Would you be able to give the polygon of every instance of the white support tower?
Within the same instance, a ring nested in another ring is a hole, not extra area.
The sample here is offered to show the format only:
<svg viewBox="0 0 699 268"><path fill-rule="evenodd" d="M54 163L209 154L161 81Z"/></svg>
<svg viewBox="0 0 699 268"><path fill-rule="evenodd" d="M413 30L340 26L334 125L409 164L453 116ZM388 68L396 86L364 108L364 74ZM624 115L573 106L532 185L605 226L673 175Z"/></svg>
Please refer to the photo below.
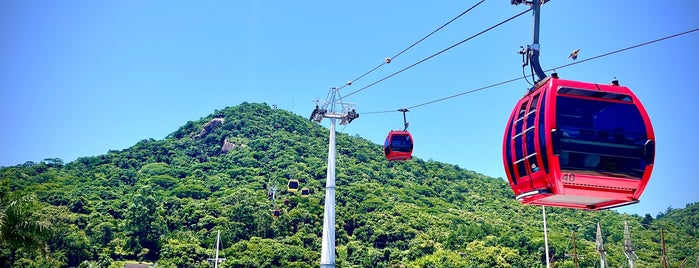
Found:
<svg viewBox="0 0 699 268"><path fill-rule="evenodd" d="M218 231L217 234L217 236L215 244L215 258L210 258L207 260L213 262L214 267L217 268L218 268L218 264L226 260L226 258L219 258L219 254L220 236L220 231Z"/></svg>
<svg viewBox="0 0 699 268"><path fill-rule="evenodd" d="M626 257L628 260L629 268L636 268L635 262L638 258L638 257L633 250L631 242L630 234L628 226L628 224L625 220L624 231L624 253Z"/></svg>
<svg viewBox="0 0 699 268"><path fill-rule="evenodd" d="M323 227L322 243L320 267L335 267L335 184L335 170L336 148L335 136L336 132L335 127L335 121L339 118L341 126L349 123L360 116L354 109L354 105L347 103L343 103L338 89L333 87L330 91L326 100L322 105L318 104L311 114L310 120L320 123L323 118L330 118L330 127L328 157L327 176L326 180Z"/></svg>
<svg viewBox="0 0 699 268"><path fill-rule="evenodd" d="M267 193L269 195L267 196L271 198L273 202L276 200L276 192L278 189L278 188L276 184L273 180L270 180L268 184Z"/></svg>
<svg viewBox="0 0 699 268"><path fill-rule="evenodd" d="M606 255L606 250L603 243L602 233L601 230L600 224L598 221L597 225L596 244L596 248L597 250L600 254L600 268L607 268L609 267L607 262Z"/></svg>

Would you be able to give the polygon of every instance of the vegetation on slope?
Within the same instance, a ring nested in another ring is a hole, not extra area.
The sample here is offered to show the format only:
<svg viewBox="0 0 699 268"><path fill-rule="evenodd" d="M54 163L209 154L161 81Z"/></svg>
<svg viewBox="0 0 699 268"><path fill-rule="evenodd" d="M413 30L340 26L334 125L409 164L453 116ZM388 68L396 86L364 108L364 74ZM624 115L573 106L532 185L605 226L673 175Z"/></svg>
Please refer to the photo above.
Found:
<svg viewBox="0 0 699 268"><path fill-rule="evenodd" d="M36 197L21 211L27 219L40 225L51 223L49 230L26 229L30 244L4 238L0 244L0 263L5 267L104 267L123 265L119 260L157 261L159 267L210 267L206 260L212 257L216 231L221 231L225 261L219 267L317 267L320 259L328 130L299 116L261 104L242 103L186 124L162 140L144 140L125 150L111 151L104 155L80 158L70 163L55 159L0 169L0 177L6 184L2 194L2 213L7 213L7 205L21 196ZM544 243L540 207L524 206L515 201L506 182L448 164L416 158L406 162L386 162L380 146L362 138L337 134L337 191L336 242L337 266L345 267L542 267ZM550 250L557 267L573 267L573 261L564 254L572 253L571 234L576 231L578 254L585 255L581 267L594 267L598 255L595 251L596 222L602 223L610 265L621 266L627 263L622 251L624 221L629 223L640 266L655 266L661 262L660 228L664 229L669 262L678 263L686 257L695 258L699 248L697 203L682 209L670 210L656 219L650 216L625 215L610 211L593 212L547 208ZM296 179L312 193L307 198L286 188L289 179ZM271 185L279 188L273 201L266 193ZM282 212L279 217L272 216L275 208ZM0 217L4 228L8 217Z"/></svg>

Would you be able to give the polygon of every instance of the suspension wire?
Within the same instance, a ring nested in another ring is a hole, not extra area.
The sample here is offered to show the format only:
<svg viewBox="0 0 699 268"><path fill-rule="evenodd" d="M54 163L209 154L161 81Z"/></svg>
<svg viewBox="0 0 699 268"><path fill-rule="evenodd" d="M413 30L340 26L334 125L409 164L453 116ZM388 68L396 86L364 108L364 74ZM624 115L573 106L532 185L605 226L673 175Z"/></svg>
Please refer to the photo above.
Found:
<svg viewBox="0 0 699 268"><path fill-rule="evenodd" d="M408 47L402 51L390 58L394 59L413 47L430 36L443 28L454 21L470 11L485 1L486 0L481 0L481 1L477 3L457 16L446 23L432 32Z"/></svg>
<svg viewBox="0 0 699 268"><path fill-rule="evenodd" d="M694 29L664 37L643 43L628 47L617 50L586 59L575 62L550 69L544 71L551 71L555 69L558 69L567 67L585 62L621 52L654 43L662 41L697 31L699 31L699 28L694 28Z"/></svg>
<svg viewBox="0 0 699 268"><path fill-rule="evenodd" d="M434 100L419 104L402 109L409 109L408 110L427 105L457 97L464 95L473 93L494 87L513 82L519 80L524 79L524 77L519 77L486 86L453 95ZM394 112L400 112L401 109L397 109L395 110L378 111L370 112L363 112L364 115L369 114L376 114Z"/></svg>
<svg viewBox="0 0 699 268"><path fill-rule="evenodd" d="M446 48L423 59L396 72L393 73L366 86L361 88L346 95L345 94L345 98L364 90L377 84L407 70L420 64L434 57L466 42L482 34L491 30L524 14L525 14L531 10L531 8L496 24L480 32L465 39Z"/></svg>
<svg viewBox="0 0 699 268"><path fill-rule="evenodd" d="M406 109L411 109L419 107L438 102L453 98L464 95L473 93L487 89L505 84L513 82L519 80L523 79L523 77L519 77L501 82L486 86L476 89L460 93L446 97L439 99L420 104L409 107Z"/></svg>
<svg viewBox="0 0 699 268"><path fill-rule="evenodd" d="M416 42L401 51L392 57L386 59L380 64L373 68L367 72L354 79L349 81L342 86L337 88L338 90L343 88L349 85L354 82L359 80L369 74L381 67L389 63L394 59L415 46L448 25L473 9L485 1L486 0L482 0L477 3L457 16L452 19L436 29L427 35L423 37Z"/></svg>
<svg viewBox="0 0 699 268"><path fill-rule="evenodd" d="M585 62L596 59L608 56L629 50L654 43L677 37L697 31L699 31L699 28L695 28L690 30L657 39L610 52L564 65L545 70L547 72L568 67ZM519 77L507 80L486 86L456 94L423 103L401 109L412 109L434 103L443 101L464 95L473 93L523 79L526 77ZM369 112L365 112L362 114L376 114L394 112L400 112L401 108L400 109L392 110Z"/></svg>
<svg viewBox="0 0 699 268"><path fill-rule="evenodd" d="M362 115L371 114L389 113L392 112L400 112L397 110L388 110L384 111L380 111L366 112L362 112Z"/></svg>

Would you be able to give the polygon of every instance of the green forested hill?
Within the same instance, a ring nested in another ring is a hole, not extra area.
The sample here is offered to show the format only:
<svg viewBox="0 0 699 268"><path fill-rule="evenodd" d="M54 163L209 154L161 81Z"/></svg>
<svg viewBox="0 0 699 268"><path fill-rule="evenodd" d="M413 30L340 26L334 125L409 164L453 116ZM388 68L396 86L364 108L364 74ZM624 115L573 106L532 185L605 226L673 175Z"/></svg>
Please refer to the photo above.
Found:
<svg viewBox="0 0 699 268"><path fill-rule="evenodd" d="M0 177L3 181L0 199L0 261L1 267L123 267L123 260L157 262L158 267L209 267L206 259L212 257L216 231L221 231L225 261L218 267L318 267L320 259L328 130L297 115L262 104L243 103L186 124L162 140L142 140L130 148L66 163L57 158L0 169ZM416 158L406 162L386 162L380 146L360 137L337 134L337 267L542 267L544 241L540 207L522 205L515 201L507 182L448 164ZM576 230L578 254L584 255L579 267L596 267L599 254L595 250L596 223L601 222L610 265L624 268L627 262L623 252L623 223L628 221L639 267L658 267L661 263L661 230L664 230L668 261L675 267L686 257L692 265L699 251L698 214L699 203L684 208L671 210L657 217L620 214L612 211L589 212L567 209L547 208L549 243L556 267L574 267L573 260L564 256L573 252L571 233ZM311 191L308 197L287 190L287 182L293 178ZM266 192L272 186L277 186L276 199L272 200ZM272 216L275 208L281 212L279 217Z"/></svg>

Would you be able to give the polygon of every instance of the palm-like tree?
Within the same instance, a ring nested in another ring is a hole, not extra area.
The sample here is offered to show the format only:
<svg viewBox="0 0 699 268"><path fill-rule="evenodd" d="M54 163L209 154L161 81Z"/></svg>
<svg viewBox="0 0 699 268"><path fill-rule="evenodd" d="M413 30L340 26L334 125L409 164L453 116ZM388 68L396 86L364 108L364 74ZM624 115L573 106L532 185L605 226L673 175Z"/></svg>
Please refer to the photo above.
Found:
<svg viewBox="0 0 699 268"><path fill-rule="evenodd" d="M35 252L39 251L46 254L46 245L45 240L48 234L49 227L49 223L41 220L32 213L36 203L36 198L32 195L25 195L9 192L9 181L5 180L0 186L0 247L6 247L12 250L23 249L26 251Z"/></svg>

